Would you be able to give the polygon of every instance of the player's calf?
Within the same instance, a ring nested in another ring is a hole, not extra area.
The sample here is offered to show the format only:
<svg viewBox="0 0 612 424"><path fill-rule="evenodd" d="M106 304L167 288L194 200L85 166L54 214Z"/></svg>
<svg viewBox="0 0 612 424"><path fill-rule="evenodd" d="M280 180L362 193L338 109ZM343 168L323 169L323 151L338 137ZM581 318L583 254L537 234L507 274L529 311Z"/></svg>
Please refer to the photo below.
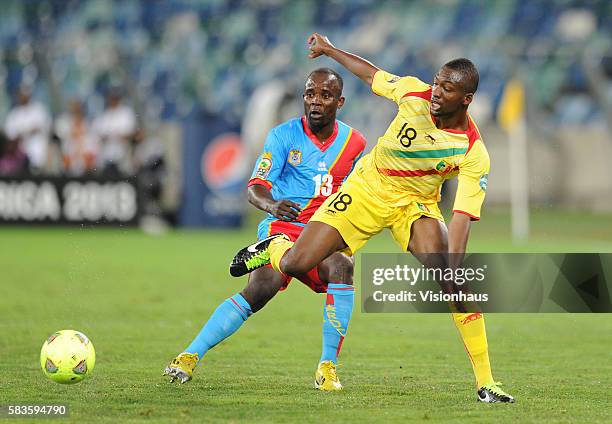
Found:
<svg viewBox="0 0 612 424"><path fill-rule="evenodd" d="M283 286L288 278L270 267L262 267L249 274L249 280L246 287L242 290L241 294L250 306L251 312L255 313L262 309L278 292Z"/></svg>
<svg viewBox="0 0 612 424"><path fill-rule="evenodd" d="M354 264L354 259L339 252L333 254L318 265L318 270L319 278L328 283L332 283L352 285L353 284Z"/></svg>

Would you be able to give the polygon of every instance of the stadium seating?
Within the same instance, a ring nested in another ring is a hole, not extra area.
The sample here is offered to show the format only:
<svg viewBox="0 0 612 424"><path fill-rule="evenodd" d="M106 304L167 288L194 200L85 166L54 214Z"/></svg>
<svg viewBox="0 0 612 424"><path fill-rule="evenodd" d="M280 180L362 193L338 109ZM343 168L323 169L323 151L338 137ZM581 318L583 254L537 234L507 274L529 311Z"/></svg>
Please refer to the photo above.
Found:
<svg viewBox="0 0 612 424"><path fill-rule="evenodd" d="M609 68L611 15L612 3L604 0L562 1L497 1L457 0L422 2L381 2L360 0L351 2L299 1L132 0L128 1L84 0L52 0L26 1L10 0L3 3L0 25L0 116L5 116L11 104L11 95L20 83L36 83L35 96L47 103L56 116L68 98L79 96L86 99L88 113L93 116L102 110L104 92L112 85L128 86L131 101L141 115L150 120L180 120L196 109L225 113L231 119L239 121L250 93L263 82L272 78L292 80L314 66L306 59L305 38L313 29L324 32L340 45L358 52L396 72L409 72L427 80L443 60L459 55L473 57L481 70L481 99L495 108L506 80L519 68L527 77L531 102L553 122L588 123L605 120L600 102L590 94L583 53L593 46L600 64ZM372 101L365 87L352 79L347 79L347 87L354 95L346 107L353 123L366 122ZM612 95L612 82L607 68L606 97L609 102Z"/></svg>

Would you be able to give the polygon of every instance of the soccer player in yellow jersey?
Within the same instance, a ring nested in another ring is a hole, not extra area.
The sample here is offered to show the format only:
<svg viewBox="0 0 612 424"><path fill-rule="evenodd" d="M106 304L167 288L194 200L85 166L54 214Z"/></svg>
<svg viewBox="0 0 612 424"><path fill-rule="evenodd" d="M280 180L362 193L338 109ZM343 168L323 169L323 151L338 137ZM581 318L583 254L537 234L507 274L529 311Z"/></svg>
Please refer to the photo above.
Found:
<svg viewBox="0 0 612 424"><path fill-rule="evenodd" d="M382 70L363 58L337 48L325 36L315 33L309 37L310 59L325 55L333 59L373 88L373 92L396 102L399 110L397 115L372 151L357 163L355 169L336 194L329 197L316 212L294 244L281 233L242 249L236 256L231 266L233 275L249 272L268 263L276 270L291 276L304 275L330 255L338 250L352 255L374 235L387 227L403 250L410 252L427 267L460 267L466 249L471 221L479 220L481 207L485 196L490 163L488 154L477 127L467 111L478 85L479 77L476 67L467 59L455 59L442 66L430 85L414 77L400 77ZM462 337L476 377L478 399L483 402L514 402L514 398L502 390L492 377L483 314L455 303L451 308L454 321ZM451 220L447 229L437 204L440 199L440 190L443 180L458 176L458 186ZM453 282L443 281L439 283L446 292L453 291Z"/></svg>

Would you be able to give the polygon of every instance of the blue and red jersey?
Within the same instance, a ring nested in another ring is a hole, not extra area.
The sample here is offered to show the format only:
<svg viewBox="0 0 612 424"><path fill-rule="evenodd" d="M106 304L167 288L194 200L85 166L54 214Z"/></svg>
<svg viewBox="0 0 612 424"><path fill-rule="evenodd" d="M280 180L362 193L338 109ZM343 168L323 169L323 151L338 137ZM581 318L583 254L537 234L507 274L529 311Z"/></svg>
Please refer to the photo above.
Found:
<svg viewBox="0 0 612 424"><path fill-rule="evenodd" d="M301 118L294 118L272 129L267 136L263 151L257 161L248 185L260 184L269 188L274 199L287 199L299 204L302 210L297 219L290 224L304 226L327 197L336 192L361 156L366 145L366 140L359 132L337 119L332 135L322 144L309 128L306 118L302 116ZM278 219L269 214L258 226L258 237L263 238L267 237L271 223Z"/></svg>

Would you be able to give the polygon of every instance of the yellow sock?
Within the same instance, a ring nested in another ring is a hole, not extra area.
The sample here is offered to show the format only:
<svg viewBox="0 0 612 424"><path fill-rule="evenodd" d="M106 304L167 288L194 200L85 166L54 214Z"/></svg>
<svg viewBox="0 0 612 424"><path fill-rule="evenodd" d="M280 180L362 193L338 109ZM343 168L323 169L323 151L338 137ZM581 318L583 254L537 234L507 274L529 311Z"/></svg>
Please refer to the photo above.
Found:
<svg viewBox="0 0 612 424"><path fill-rule="evenodd" d="M280 268L280 262L284 254L293 246L294 242L279 237L271 241L268 249L270 256L270 261L273 269L279 272L283 272Z"/></svg>
<svg viewBox="0 0 612 424"><path fill-rule="evenodd" d="M460 333L469 357L472 364L478 388L493 383L493 379L489 360L488 347L483 313L452 313L453 319Z"/></svg>

